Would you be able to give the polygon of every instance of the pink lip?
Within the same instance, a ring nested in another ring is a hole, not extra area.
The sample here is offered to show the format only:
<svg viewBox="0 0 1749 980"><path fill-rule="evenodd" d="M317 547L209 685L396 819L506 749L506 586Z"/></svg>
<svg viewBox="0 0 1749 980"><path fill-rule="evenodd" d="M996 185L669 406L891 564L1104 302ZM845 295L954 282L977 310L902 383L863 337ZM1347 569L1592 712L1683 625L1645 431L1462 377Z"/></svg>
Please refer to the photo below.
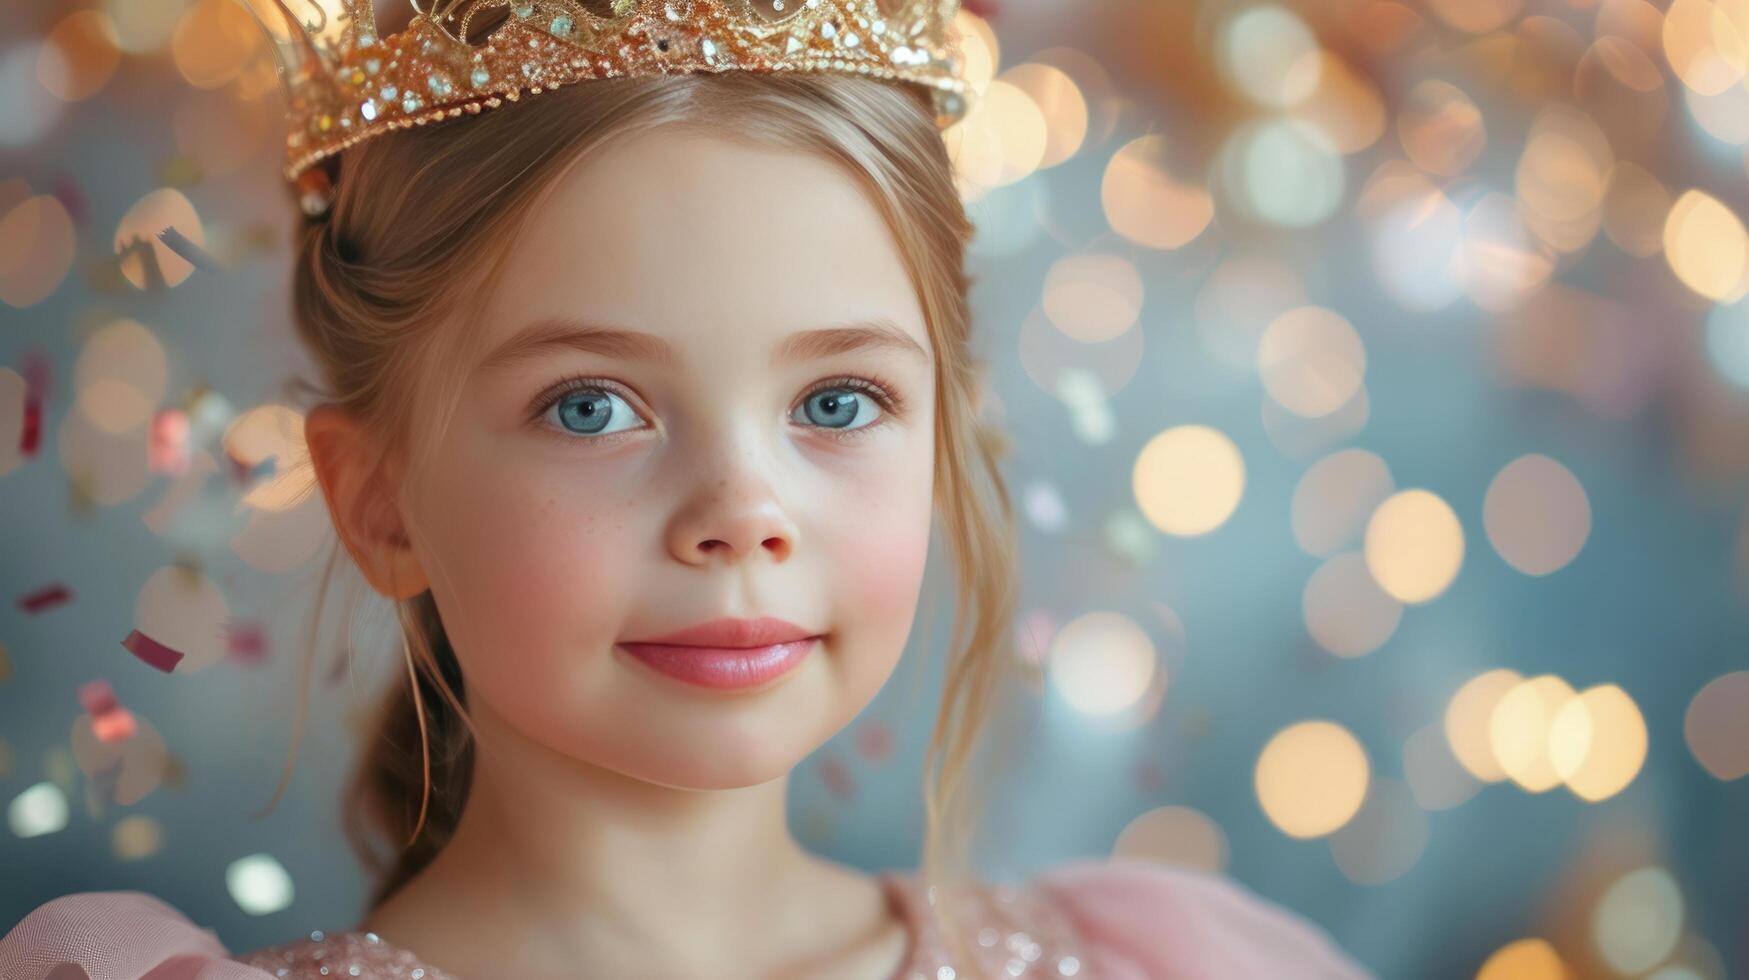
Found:
<svg viewBox="0 0 1749 980"><path fill-rule="evenodd" d="M750 648L803 640L819 635L817 631L808 630L787 621L772 617L756 619L720 618L663 635L623 642L725 648Z"/></svg>
<svg viewBox="0 0 1749 980"><path fill-rule="evenodd" d="M820 635L785 621L768 617L754 620L723 618L643 641L622 641L619 645L637 659L661 673L698 686L722 690L739 690L759 686L795 668L816 646Z"/></svg>

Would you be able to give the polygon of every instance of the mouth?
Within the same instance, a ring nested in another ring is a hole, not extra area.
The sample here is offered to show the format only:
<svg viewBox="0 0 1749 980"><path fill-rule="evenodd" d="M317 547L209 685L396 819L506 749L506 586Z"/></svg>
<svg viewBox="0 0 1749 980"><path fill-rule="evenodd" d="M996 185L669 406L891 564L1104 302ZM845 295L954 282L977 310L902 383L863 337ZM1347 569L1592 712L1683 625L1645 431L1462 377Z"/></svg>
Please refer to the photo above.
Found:
<svg viewBox="0 0 1749 980"><path fill-rule="evenodd" d="M633 658L662 675L694 686L716 690L741 691L763 687L792 672L819 646L822 634L757 646L716 646L647 642L622 642L617 646Z"/></svg>
<svg viewBox="0 0 1749 980"><path fill-rule="evenodd" d="M625 644L656 645L672 647L693 647L716 650L732 649L755 650L780 644L807 641L823 635L823 631L808 629L775 617L745 619L728 617L709 621L657 636L620 641Z"/></svg>

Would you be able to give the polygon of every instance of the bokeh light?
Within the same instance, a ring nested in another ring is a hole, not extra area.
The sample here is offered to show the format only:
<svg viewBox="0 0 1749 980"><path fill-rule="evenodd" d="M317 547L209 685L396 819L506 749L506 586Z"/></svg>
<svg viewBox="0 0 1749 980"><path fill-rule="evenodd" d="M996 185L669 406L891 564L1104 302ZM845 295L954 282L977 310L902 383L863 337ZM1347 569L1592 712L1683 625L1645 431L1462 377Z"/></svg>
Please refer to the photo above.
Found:
<svg viewBox="0 0 1749 980"><path fill-rule="evenodd" d="M1328 455L1307 468L1297 484L1292 501L1292 527L1296 542L1308 555L1329 557L1356 540L1362 532L1370 515L1396 488L1388 465L1379 455L1364 449L1350 447Z"/></svg>
<svg viewBox="0 0 1749 980"><path fill-rule="evenodd" d="M1116 612L1094 612L1075 618L1061 628L1052 641L1049 656L1050 676L1055 687L1072 707L1085 714L1095 716L1113 715L1135 706L1154 684L1161 669L1151 638L1133 619Z"/></svg>
<svg viewBox="0 0 1749 980"><path fill-rule="evenodd" d="M33 195L7 210L0 217L0 302L19 308L31 306L47 298L60 286L71 266L75 245L75 235L72 220L59 200L49 194Z"/></svg>
<svg viewBox="0 0 1749 980"><path fill-rule="evenodd" d="M1266 390L1281 406L1298 415L1315 418L1331 414L1355 396L1364 381L1367 354L1359 335L1343 316L1322 307L1302 306L1283 313L1266 328L1260 339L1258 371Z"/></svg>
<svg viewBox="0 0 1749 980"><path fill-rule="evenodd" d="M1164 431L1151 438L1138 455L1132 473L1132 492L1141 511L1151 524L1166 534L1191 537L1210 533L1222 525L1236 509L1244 490L1245 470L1243 459L1232 440L1215 428L1198 425L1182 425Z"/></svg>
<svg viewBox="0 0 1749 980"><path fill-rule="evenodd" d="M1495 753L1491 725L1494 710L1507 693L1516 688L1524 679L1516 672L1506 667L1483 672L1466 682L1452 695L1444 714L1444 732L1453 754L1465 770L1484 783L1500 782L1508 777Z"/></svg>
<svg viewBox="0 0 1749 980"><path fill-rule="evenodd" d="M1068 255L1054 263L1044 279L1042 306L1053 325L1069 337L1088 343L1109 341L1133 327L1140 315L1143 301L1143 282L1134 265L1126 259L1112 254Z"/></svg>
<svg viewBox="0 0 1749 980"><path fill-rule="evenodd" d="M1197 238L1209 226L1214 214L1213 199L1203 188L1176 180L1166 171L1166 139L1156 134L1137 138L1121 147L1112 157L1104 173L1101 190L1104 213L1113 230L1134 243L1157 249L1177 249Z"/></svg>
<svg viewBox="0 0 1749 980"><path fill-rule="evenodd" d="M1138 815L1121 831L1112 851L1112 859L1156 862L1210 872L1222 872L1226 868L1229 846L1224 832L1209 816L1193 808L1175 805L1155 808Z"/></svg>
<svg viewBox="0 0 1749 980"><path fill-rule="evenodd" d="M1589 802L1600 802L1624 790L1638 775L1647 757L1648 733L1642 713L1629 695L1615 684L1590 687L1565 703L1554 715L1549 726L1549 757L1557 774L1574 794Z"/></svg>
<svg viewBox="0 0 1749 980"><path fill-rule="evenodd" d="M225 877L226 886L235 904L246 913L258 916L272 914L290 906L295 896L295 889L290 875L279 861L269 854L257 853L233 861L227 867Z"/></svg>
<svg viewBox="0 0 1749 980"><path fill-rule="evenodd" d="M1319 646L1337 656L1354 657L1365 655L1384 645L1396 630L1402 618L1402 605L1377 585L1368 569L1364 556L1357 552L1345 552L1328 559L1312 575L1306 585L1302 600L1303 613L1308 631Z"/></svg>
<svg viewBox="0 0 1749 980"><path fill-rule="evenodd" d="M1716 678L1706 684L1690 701L1684 720L1684 737L1697 762L1718 780L1734 780L1749 775L1749 671L1735 671Z"/></svg>
<svg viewBox="0 0 1749 980"><path fill-rule="evenodd" d="M1578 479L1559 462L1543 454L1528 454L1510 462L1490 482L1484 502L1484 527L1494 548L1510 566L1528 575L1546 575L1566 566L1578 555L1591 531L1591 513L1588 497Z"/></svg>
<svg viewBox="0 0 1749 980"><path fill-rule="evenodd" d="M1554 674L1543 674L1520 681L1500 697L1489 718L1489 737L1494 756L1507 776L1528 793L1540 793L1552 788L1562 781L1552 759L1550 734L1555 718L1578 695L1566 681Z"/></svg>
<svg viewBox="0 0 1749 980"><path fill-rule="evenodd" d="M68 803L62 790L52 782L39 782L20 792L10 803L8 809L8 824L13 834L20 838L29 838L59 832L66 827L68 816Z"/></svg>
<svg viewBox="0 0 1749 980"><path fill-rule="evenodd" d="M1641 867L1622 876L1611 885L1597 904L1592 919L1592 935L1597 949L1609 967L1624 975L1637 975L1655 967L1669 955L1680 936L1684 915L1684 904L1681 893L1670 873L1661 866Z"/></svg>
<svg viewBox="0 0 1749 980"><path fill-rule="evenodd" d="M1291 837L1310 838L1330 835L1348 823L1359 810L1366 797L1370 776L1370 765L1362 745L1346 728L1332 721L1318 719L1299 722L1276 733L1263 748L1254 771L1254 786L1264 813L1277 828Z"/></svg>
<svg viewBox="0 0 1749 980"><path fill-rule="evenodd" d="M1517 940L1502 947L1489 956L1477 974L1477 980L1568 980L1569 976L1565 963L1552 945L1544 939L1533 937Z"/></svg>
<svg viewBox="0 0 1749 980"><path fill-rule="evenodd" d="M1242 9L1225 22L1216 48L1217 58L1229 80L1240 92L1262 105L1280 107L1295 105L1310 96L1318 84L1322 67L1317 40L1305 22L1294 12L1277 5L1258 5Z"/></svg>
<svg viewBox="0 0 1749 980"><path fill-rule="evenodd" d="M1426 603L1447 590L1461 567L1465 549L1462 529L1454 512L1442 498L1424 489L1406 489L1393 494L1379 506L1367 523L1364 547L1367 565L1380 586L1398 601L1411 604Z"/></svg>

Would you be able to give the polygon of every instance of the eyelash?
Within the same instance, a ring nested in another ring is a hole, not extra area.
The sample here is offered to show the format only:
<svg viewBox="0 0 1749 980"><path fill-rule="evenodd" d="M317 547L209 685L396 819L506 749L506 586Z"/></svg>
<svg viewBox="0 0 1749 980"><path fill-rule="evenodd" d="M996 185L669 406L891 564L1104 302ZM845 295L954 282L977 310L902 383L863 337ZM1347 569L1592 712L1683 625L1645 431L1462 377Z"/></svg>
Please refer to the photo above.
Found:
<svg viewBox="0 0 1749 980"><path fill-rule="evenodd" d="M873 397L882 410L882 416L874 423L852 429L833 429L815 426L830 437L845 443L854 442L886 424L896 415L901 415L905 409L905 402L894 386L877 377L842 376L815 386L803 397L803 402L826 390L847 390ZM531 420L540 423L551 408L565 398L580 391L610 392L624 397L627 393L623 386L604 378L585 375L574 375L556 383L535 399L536 409ZM620 433L586 438L601 442L617 442L616 436L630 435L635 429ZM577 438L578 434L556 432L562 438Z"/></svg>

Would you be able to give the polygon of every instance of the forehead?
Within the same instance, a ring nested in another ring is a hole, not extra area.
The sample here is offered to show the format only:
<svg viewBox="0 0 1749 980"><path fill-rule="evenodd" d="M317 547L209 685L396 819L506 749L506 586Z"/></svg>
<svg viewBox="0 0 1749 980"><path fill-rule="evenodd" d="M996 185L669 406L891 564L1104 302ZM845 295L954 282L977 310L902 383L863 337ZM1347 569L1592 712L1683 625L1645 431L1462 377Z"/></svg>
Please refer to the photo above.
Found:
<svg viewBox="0 0 1749 980"><path fill-rule="evenodd" d="M753 145L709 133L669 126L612 141L581 160L557 182L514 240L505 274L493 285L481 326L484 352L509 341L531 321L561 317L612 324L665 337L688 357L707 361L746 350L773 350L792 332L829 325L884 320L928 350L930 346L913 285L891 232L860 182L839 164L802 151Z"/></svg>

